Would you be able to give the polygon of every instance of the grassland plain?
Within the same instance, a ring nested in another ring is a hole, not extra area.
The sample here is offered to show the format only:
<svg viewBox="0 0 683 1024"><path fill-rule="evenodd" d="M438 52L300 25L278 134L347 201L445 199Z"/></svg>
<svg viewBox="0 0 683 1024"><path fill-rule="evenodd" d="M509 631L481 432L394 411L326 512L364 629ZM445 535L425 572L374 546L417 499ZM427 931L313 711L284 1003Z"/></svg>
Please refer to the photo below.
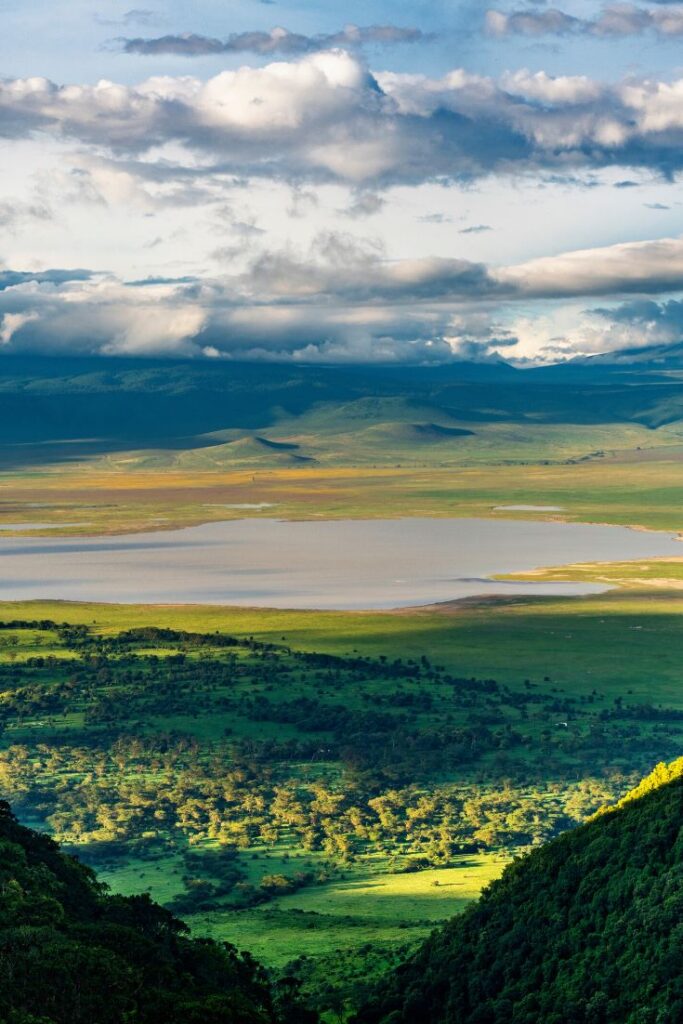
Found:
<svg viewBox="0 0 683 1024"><path fill-rule="evenodd" d="M142 448L130 448L124 437L103 453L79 438L36 443L4 440L11 427L0 418L0 528L11 530L12 524L44 524L66 534L109 533L162 529L251 515L274 515L288 519L381 517L404 516L496 516L500 505L559 506L558 512L524 512L525 516L677 530L681 528L683 430L660 396L662 384L623 387L621 382L602 391L600 387L535 389L527 384L460 386L441 397L426 393L424 400L399 395L310 402L308 409L295 413L254 405L263 422L258 428L237 426L159 443L151 437ZM236 412L227 404L215 415L234 420ZM100 396L102 408L122 395ZM670 381L662 389L678 394L679 385ZM636 408L622 408L625 394Z"/></svg>
<svg viewBox="0 0 683 1024"><path fill-rule="evenodd" d="M146 890L180 911L198 933L229 939L276 967L295 971L330 1013L340 993L348 1006L358 1003L365 979L388 965L497 876L511 855L548 837L620 793L653 762L681 753L683 635L679 627L683 596L676 591L639 588L582 599L491 600L392 613L310 613L195 606L147 607L35 602L0 604L0 706L4 731L0 740L1 781L30 823L48 828L93 862L116 891ZM427 741L463 733L478 751L461 759L441 750L438 767L429 767L423 752L402 767L392 743L402 752L410 735ZM306 794L302 807L318 806L316 821L291 825L277 808L277 787ZM232 777L236 762L240 771L257 772L243 780L256 804L239 795L239 813L216 802L215 786ZM340 743L340 731L359 731L359 747L377 750L379 776ZM219 636L239 640L238 661L226 663ZM323 655L342 659L338 666L305 661ZM341 706L355 717L353 729L337 718ZM182 633L206 637L199 650ZM339 794L350 794L352 806L335 804ZM380 674L400 658L395 677ZM230 857L213 862L212 855L228 849ZM380 711L385 721L365 717Z"/></svg>
<svg viewBox="0 0 683 1024"><path fill-rule="evenodd" d="M5 534L26 532L12 524L48 524L50 530L32 529L33 535L61 533L67 535L111 534L165 529L257 515L287 519L391 518L400 516L518 517L612 524L675 531L683 529L683 474L678 459L631 461L615 456L613 460L549 465L508 465L405 467L358 467L207 471L154 470L142 473L125 470L106 472L90 467L2 474L0 478L0 526ZM557 506L559 511L500 511L501 505Z"/></svg>
<svg viewBox="0 0 683 1024"><path fill-rule="evenodd" d="M680 666L683 655L683 632L680 627L683 597L676 589L636 587L584 598L526 598L477 600L396 612L318 612L183 605L173 606L141 606L55 602L0 602L0 619L53 620L89 626L106 637L135 625L204 632L222 631L240 637L253 636L265 642L285 642L298 650L333 654L419 658L425 653L451 671L519 685L527 678L540 684L547 675L558 685L585 693L599 683L610 697L622 696L626 687L640 698L656 701L683 701L683 690L680 686ZM66 652L55 649L54 655L66 656Z"/></svg>

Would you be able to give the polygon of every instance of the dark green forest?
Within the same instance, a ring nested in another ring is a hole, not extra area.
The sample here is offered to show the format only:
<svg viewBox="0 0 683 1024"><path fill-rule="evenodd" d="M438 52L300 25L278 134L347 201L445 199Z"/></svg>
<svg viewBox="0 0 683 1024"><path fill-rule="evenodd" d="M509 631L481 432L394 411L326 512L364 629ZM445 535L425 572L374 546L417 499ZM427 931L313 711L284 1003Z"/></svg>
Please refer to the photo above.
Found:
<svg viewBox="0 0 683 1024"><path fill-rule="evenodd" d="M285 981L273 988L257 961L227 945L188 937L188 927L145 895L126 897L109 895L91 870L61 851L51 838L19 825L6 802L0 800L0 1019L5 1024L150 1024L314 1024L318 1017L298 1004L292 985Z"/></svg>
<svg viewBox="0 0 683 1024"><path fill-rule="evenodd" d="M683 1017L683 758L668 767L662 765L614 809L600 813L591 822L565 834L509 866L499 880L491 884L476 904L432 936L416 955L382 982L373 1000L355 1017L355 1024L537 1024L677 1024Z"/></svg>
<svg viewBox="0 0 683 1024"><path fill-rule="evenodd" d="M105 638L85 628L45 621L9 621L0 628L0 648L8 659L0 665L0 784L19 812L98 866L135 855L151 858L176 849L194 862L186 870L193 883L171 908L182 915L218 907L226 896L239 906L267 899L270 890L245 886L238 853L290 844L345 866L380 852L411 871L447 863L458 853L520 850L538 844L581 821L626 788L662 754L674 758L679 751L682 711L619 699L613 702L597 690L577 698L546 681L511 688L494 680L457 677L429 659L373 658L297 651L282 643L154 628L129 629ZM223 850L220 892L196 867L207 841ZM296 886L315 884L317 876L296 878Z"/></svg>

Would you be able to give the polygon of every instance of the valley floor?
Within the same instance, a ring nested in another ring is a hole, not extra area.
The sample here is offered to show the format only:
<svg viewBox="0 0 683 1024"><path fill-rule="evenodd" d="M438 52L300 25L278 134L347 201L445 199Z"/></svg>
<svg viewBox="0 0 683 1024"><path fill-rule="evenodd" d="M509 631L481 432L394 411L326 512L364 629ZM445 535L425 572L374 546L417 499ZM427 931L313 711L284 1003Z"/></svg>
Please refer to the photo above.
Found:
<svg viewBox="0 0 683 1024"><path fill-rule="evenodd" d="M574 456L562 457L551 444L545 453L510 453L492 446L486 459L473 463L456 450L440 451L440 458L417 461L415 450L407 460L385 453L374 466L346 461L289 467L274 465L149 465L130 452L115 459L50 463L36 462L18 470L6 461L0 476L0 526L4 536L15 533L80 535L111 534L170 529L249 516L289 519L383 518L438 516L550 519L675 531L682 529L683 479L683 447L659 440L657 447L593 451L577 444Z"/></svg>
<svg viewBox="0 0 683 1024"><path fill-rule="evenodd" d="M591 598L489 600L390 613L293 612L196 606L127 606L34 602L0 604L0 785L27 822L49 830L94 864L115 891L147 891L185 917L197 932L231 940L274 967L296 972L324 1010L342 993L350 1006L361 998L365 983L498 876L509 858L570 826L623 792L657 761L679 755L683 746L683 690L680 684L683 596L678 590L637 587Z"/></svg>

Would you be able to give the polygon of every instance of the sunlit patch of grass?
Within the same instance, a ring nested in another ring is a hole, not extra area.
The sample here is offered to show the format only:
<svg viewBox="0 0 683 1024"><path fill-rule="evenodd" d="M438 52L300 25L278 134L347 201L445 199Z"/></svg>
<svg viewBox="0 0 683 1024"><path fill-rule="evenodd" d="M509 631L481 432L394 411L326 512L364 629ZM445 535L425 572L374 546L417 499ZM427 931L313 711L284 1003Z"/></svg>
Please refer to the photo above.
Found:
<svg viewBox="0 0 683 1024"><path fill-rule="evenodd" d="M507 860L495 854L479 854L472 857L462 857L451 867L404 874L392 874L380 869L350 868L344 871L344 877L319 886L311 886L258 907L230 914L210 913L192 916L188 920L197 931L248 949L269 965L280 966L299 955L320 956L340 948L354 949L379 940L382 944L401 943L426 936L436 924L450 917L476 898L483 887L500 875Z"/></svg>
<svg viewBox="0 0 683 1024"><path fill-rule="evenodd" d="M499 579L518 579L554 582L565 581L595 582L609 584L624 589L646 591L651 588L660 592L675 591L683 588L683 553L680 559L662 558L621 562L604 562L582 563L559 567L550 567L507 576L500 575Z"/></svg>

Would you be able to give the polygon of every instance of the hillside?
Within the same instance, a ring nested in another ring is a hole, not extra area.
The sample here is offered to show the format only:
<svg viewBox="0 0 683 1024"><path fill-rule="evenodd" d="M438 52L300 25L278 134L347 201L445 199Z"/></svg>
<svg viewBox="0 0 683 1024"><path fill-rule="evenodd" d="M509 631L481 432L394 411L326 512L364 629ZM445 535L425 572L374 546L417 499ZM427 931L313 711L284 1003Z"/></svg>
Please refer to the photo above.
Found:
<svg viewBox="0 0 683 1024"><path fill-rule="evenodd" d="M19 824L5 802L0 801L0 1020L16 1024L190 1024L312 1024L316 1017L295 1003L286 988L279 992L270 988L264 970L247 955L240 954L231 946L187 938L187 927L146 896L108 896L92 871L60 852L56 842Z"/></svg>
<svg viewBox="0 0 683 1024"><path fill-rule="evenodd" d="M3 356L0 365L0 455L4 465L59 461L105 452L153 449L182 451L214 446L219 432L231 432L227 440L249 439L258 458L268 446L305 456L316 452L299 451L289 435L309 432L351 435L378 426L388 435L377 439L380 451L392 452L465 438L484 428L506 424L516 431L560 424L586 429L628 424L650 431L683 418L681 383L674 371L664 373L658 365L572 365L541 370L515 370L505 364L456 363L438 367L377 368L372 366L326 367L168 360L36 358ZM344 444L334 458L356 457L355 444Z"/></svg>
<svg viewBox="0 0 683 1024"><path fill-rule="evenodd" d="M447 1024L613 1024L661 1024L683 1020L683 978L681 974L683 902L683 758L669 767L662 765L614 809L510 865L473 907L432 936L415 956L384 981L374 1000L357 1015L355 1024Z"/></svg>

